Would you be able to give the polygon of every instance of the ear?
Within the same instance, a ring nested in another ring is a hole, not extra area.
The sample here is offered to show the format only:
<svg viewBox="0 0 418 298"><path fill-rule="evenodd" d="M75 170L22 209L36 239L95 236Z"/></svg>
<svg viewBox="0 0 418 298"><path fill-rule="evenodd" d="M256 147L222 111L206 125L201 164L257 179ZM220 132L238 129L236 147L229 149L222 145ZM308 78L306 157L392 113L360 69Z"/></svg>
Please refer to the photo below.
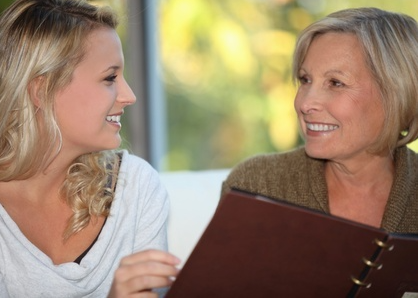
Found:
<svg viewBox="0 0 418 298"><path fill-rule="evenodd" d="M28 90L29 95L32 102L37 108L42 108L42 105L45 93L44 89L45 87L45 78L42 76L38 76L29 83Z"/></svg>

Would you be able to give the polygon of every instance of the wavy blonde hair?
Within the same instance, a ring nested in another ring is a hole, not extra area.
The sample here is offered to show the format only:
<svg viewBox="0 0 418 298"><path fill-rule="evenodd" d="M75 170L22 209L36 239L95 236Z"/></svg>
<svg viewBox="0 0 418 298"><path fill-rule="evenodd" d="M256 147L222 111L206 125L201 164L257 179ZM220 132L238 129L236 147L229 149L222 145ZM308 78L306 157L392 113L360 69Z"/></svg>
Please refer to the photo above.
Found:
<svg viewBox="0 0 418 298"><path fill-rule="evenodd" d="M386 11L380 9L367 7L342 10L331 14L307 27L299 36L294 53L293 70L293 79L298 80L298 73L311 43L316 36L330 32L354 34L362 46L368 66L378 85L380 90L385 113L384 126L375 146L370 150L374 153L379 153L388 150L392 152L398 147L403 146L417 139L418 135L418 82L416 78L418 71L418 26L416 20L409 16L403 14Z"/></svg>
<svg viewBox="0 0 418 298"><path fill-rule="evenodd" d="M0 110L3 115L0 120L0 181L6 181L27 179L46 167L51 160L58 154L61 137L54 113L54 95L70 83L73 72L85 55L84 44L88 35L94 30L103 27L115 29L118 23L116 15L108 8L94 6L82 0L17 0L1 15L0 22ZM87 226L93 216L107 216L114 195L109 180L116 157L115 151L104 151L83 155L76 159L68 170L67 178L62 186L61 194L73 211L64 235L65 240ZM43 113L38 113L30 93L30 86L36 80L40 80L42 84L41 104Z"/></svg>

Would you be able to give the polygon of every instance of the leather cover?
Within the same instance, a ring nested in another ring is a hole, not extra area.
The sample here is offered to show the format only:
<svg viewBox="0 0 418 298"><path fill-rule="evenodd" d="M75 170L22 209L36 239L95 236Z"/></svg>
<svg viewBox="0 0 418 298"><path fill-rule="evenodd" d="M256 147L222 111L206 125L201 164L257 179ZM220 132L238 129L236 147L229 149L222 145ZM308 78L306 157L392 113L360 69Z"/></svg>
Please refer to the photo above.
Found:
<svg viewBox="0 0 418 298"><path fill-rule="evenodd" d="M274 201L267 198L233 190L225 195L208 226L167 294L166 298L186 298L277 297L402 297L405 292L417 293L418 271L418 238L389 235L382 230L282 202ZM385 245L386 239L395 249L391 250L378 246L375 239L382 240L381 246ZM373 283L370 287L354 285L353 279L365 284ZM373 268L374 263L383 265L381 269ZM363 259L373 262L366 265Z"/></svg>

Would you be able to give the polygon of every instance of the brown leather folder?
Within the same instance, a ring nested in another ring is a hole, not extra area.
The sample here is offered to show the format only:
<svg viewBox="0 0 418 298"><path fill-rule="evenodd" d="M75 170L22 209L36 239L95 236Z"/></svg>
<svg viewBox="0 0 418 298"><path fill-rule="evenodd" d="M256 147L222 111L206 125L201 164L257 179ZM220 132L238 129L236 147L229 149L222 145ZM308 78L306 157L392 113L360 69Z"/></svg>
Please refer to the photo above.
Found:
<svg viewBox="0 0 418 298"><path fill-rule="evenodd" d="M418 297L418 236L390 234L382 230L283 202L274 201L264 197L233 190L225 195L213 217L165 298L197 298L214 297L218 298L273 297L400 297L407 298Z"/></svg>

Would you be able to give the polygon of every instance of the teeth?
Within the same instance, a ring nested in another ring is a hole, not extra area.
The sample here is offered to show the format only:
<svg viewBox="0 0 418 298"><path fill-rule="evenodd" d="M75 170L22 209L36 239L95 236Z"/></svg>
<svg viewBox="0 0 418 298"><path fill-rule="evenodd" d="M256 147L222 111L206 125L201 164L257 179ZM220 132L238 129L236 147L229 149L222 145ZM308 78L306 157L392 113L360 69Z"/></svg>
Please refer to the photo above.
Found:
<svg viewBox="0 0 418 298"><path fill-rule="evenodd" d="M337 125L333 125L315 124L307 124L307 128L310 130L315 131L332 131L338 128L338 126Z"/></svg>
<svg viewBox="0 0 418 298"><path fill-rule="evenodd" d="M121 117L119 114L118 116L114 115L112 116L107 116L106 119L107 121L112 122L120 122Z"/></svg>

